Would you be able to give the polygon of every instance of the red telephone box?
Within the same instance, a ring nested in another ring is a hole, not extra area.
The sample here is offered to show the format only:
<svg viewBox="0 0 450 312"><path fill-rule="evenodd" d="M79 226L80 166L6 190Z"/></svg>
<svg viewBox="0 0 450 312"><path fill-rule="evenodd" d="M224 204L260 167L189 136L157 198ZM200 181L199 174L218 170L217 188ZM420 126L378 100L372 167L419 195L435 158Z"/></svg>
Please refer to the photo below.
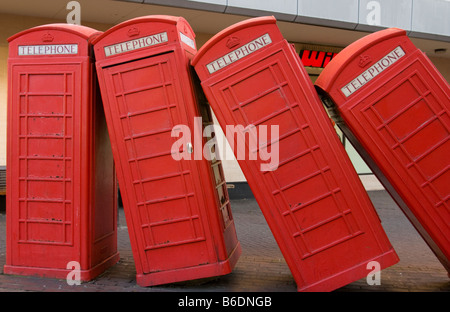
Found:
<svg viewBox="0 0 450 312"><path fill-rule="evenodd" d="M355 42L343 50L325 69L316 81L316 86L322 97L325 104L334 112L338 125L356 148L445 267L450 273L450 134L450 120L449 116L450 90L449 85L426 56L412 44L402 29L387 29L367 36Z"/></svg>
<svg viewBox="0 0 450 312"><path fill-rule="evenodd" d="M201 89L188 62L196 52L194 33L188 23L182 17L160 16L155 15L137 18L119 24L94 40L94 49L97 59L97 69L113 151L136 268L138 285L145 286L223 275L231 272L241 253L240 245L237 238L221 163L215 159L208 161L205 157L193 158L199 152L194 139L203 147L202 124L211 121L209 108L197 92ZM196 125L201 137L184 137L188 142L174 152L173 147L180 139L172 133L181 126L186 126L194 134ZM198 117L203 117L199 125L196 121ZM188 157L179 159L180 153Z"/></svg>
<svg viewBox="0 0 450 312"><path fill-rule="evenodd" d="M245 128L254 125L260 131L262 126L279 128L278 137L259 139L258 150L274 149L278 142L279 162L272 164L269 170L262 171L261 164L268 164L262 156L252 160L239 158L238 150L233 146L237 159L259 205L295 279L298 289L302 291L330 291L364 277L368 274L367 264L371 261L378 261L382 269L399 261L380 224L379 219L333 127L295 50L282 36L273 17L262 17L247 20L227 28L209 40L199 51L192 62L198 74L206 96L228 139L227 125L242 125L242 131L236 131L238 138L246 135Z"/></svg>
<svg viewBox="0 0 450 312"><path fill-rule="evenodd" d="M118 261L116 221L117 207L117 195L114 165L100 96L97 88L90 40L101 33L85 26L62 24L51 24L28 29L9 38L8 79L7 208L7 257L3 273L63 278L75 269L81 269L73 274L83 280L90 280ZM70 264L73 260L80 266Z"/></svg>

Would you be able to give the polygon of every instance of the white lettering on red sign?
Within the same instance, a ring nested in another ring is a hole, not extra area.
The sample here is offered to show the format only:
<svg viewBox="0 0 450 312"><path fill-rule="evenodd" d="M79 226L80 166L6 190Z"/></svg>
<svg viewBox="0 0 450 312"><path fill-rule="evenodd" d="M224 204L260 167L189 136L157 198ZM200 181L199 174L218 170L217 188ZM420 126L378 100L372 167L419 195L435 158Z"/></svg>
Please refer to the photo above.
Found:
<svg viewBox="0 0 450 312"><path fill-rule="evenodd" d="M18 56L35 55L55 55L78 54L78 44L63 44L59 45L36 45L18 46Z"/></svg>
<svg viewBox="0 0 450 312"><path fill-rule="evenodd" d="M237 61L242 58L247 56L252 53L272 43L272 41L269 34L265 34L260 37L244 45L221 57L206 65L209 72L211 74Z"/></svg>
<svg viewBox="0 0 450 312"><path fill-rule="evenodd" d="M166 42L168 41L168 37L166 32L162 32L164 33L160 33L128 41L108 46L104 47L104 51L106 56L110 56L131 51L147 47Z"/></svg>
<svg viewBox="0 0 450 312"><path fill-rule="evenodd" d="M375 77L390 66L397 61L402 57L406 55L402 48L399 46L393 50L378 61L373 65L342 88L341 90L347 98L348 97Z"/></svg>

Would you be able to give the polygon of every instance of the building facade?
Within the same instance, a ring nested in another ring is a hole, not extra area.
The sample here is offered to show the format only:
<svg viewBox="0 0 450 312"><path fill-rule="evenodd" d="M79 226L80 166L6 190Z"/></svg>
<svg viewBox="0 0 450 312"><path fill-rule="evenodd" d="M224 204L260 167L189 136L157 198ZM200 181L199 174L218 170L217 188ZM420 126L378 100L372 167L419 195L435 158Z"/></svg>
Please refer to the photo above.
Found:
<svg viewBox="0 0 450 312"><path fill-rule="evenodd" d="M104 31L119 23L138 16L162 14L166 15L183 16L189 23L196 34L196 43L198 49L211 37L228 26L252 17L271 15L275 16L283 36L294 45L310 77L313 82L333 57L349 44L370 33L384 28L393 27L404 29L415 45L425 52L448 82L450 78L450 0L442 0L280 0L275 1L265 0L81 0L77 1L57 0L23 0L19 1L3 1L0 5L0 171L4 171L6 165L7 76L8 37L28 28L49 23L76 23ZM227 182L246 182L235 158L225 157L223 164ZM359 175L371 174L370 170L338 129L336 129ZM232 152L224 141L223 151L228 157Z"/></svg>

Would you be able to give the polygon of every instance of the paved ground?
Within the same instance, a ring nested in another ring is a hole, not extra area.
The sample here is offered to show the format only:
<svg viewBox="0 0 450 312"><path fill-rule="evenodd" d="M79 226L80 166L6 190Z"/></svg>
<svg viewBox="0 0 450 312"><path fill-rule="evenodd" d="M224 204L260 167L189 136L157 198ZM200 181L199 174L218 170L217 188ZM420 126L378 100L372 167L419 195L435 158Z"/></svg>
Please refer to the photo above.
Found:
<svg viewBox="0 0 450 312"><path fill-rule="evenodd" d="M241 243L243 252L233 272L226 276L198 281L193 281L154 287L141 287L136 284L134 266L123 209L119 209L118 241L121 258L117 264L92 281L76 286L68 286L65 280L5 275L2 270L5 260L5 212L0 211L0 292L15 291L120 292L174 292L179 291L200 292L296 292L296 285L280 251L254 199L232 200L232 208L238 236ZM365 278L338 289L334 292L371 292L375 291L392 292L450 292L450 281L446 271L403 214L385 191L368 191L378 212L385 230L400 259L399 263L381 272L381 285L368 285Z"/></svg>

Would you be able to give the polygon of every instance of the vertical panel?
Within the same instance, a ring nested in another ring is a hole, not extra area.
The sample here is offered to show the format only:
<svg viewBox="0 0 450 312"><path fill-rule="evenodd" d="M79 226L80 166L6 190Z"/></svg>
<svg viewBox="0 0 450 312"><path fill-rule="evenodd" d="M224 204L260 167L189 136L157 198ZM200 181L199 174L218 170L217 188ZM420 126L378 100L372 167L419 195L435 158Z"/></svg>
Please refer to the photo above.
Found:
<svg viewBox="0 0 450 312"><path fill-rule="evenodd" d="M172 145L178 138L170 136L174 125L182 124L185 112L176 95L180 87L174 73L174 55L170 53L107 68L106 82L114 97L111 108L118 114L112 117L117 137L123 144L122 150L130 167L131 181L126 181L134 192L137 207L130 207L137 223L136 229L144 239L142 249L147 260L145 273L192 266L209 262L208 253L200 251L207 246L203 223L208 221L201 216L199 209L201 199L194 189L195 177L189 161L178 161L173 158L171 150ZM169 261L171 254L181 254L185 252L195 252L197 257L175 257ZM128 170L126 165L123 170Z"/></svg>
<svg viewBox="0 0 450 312"><path fill-rule="evenodd" d="M35 66L32 70L16 72L17 81L20 82L18 95L20 106L18 137L20 141L18 182L23 186L19 195L18 201L23 208L19 217L20 243L27 243L39 242L40 244L53 243L73 245L73 161L73 127L74 114L71 102L73 97L75 68L71 67L73 71L62 71L59 67L52 70L47 67L41 71Z"/></svg>

